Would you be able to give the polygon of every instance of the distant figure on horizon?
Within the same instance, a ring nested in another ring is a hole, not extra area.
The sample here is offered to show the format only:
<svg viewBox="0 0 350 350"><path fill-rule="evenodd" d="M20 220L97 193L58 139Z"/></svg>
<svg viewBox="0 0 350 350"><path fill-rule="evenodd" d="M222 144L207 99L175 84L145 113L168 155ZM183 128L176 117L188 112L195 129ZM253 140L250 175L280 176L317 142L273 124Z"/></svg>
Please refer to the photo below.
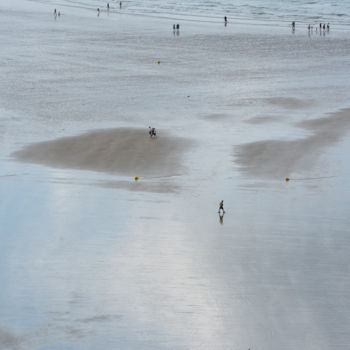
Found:
<svg viewBox="0 0 350 350"><path fill-rule="evenodd" d="M221 200L219 204L219 209L218 211L219 215L222 210L223 215L225 213L223 205L223 202L225 201Z"/></svg>
<svg viewBox="0 0 350 350"><path fill-rule="evenodd" d="M97 8L97 16L101 15L100 14L100 10L101 9Z"/></svg>
<svg viewBox="0 0 350 350"><path fill-rule="evenodd" d="M293 21L292 24L292 32L296 31L295 30L295 21Z"/></svg>
<svg viewBox="0 0 350 350"><path fill-rule="evenodd" d="M227 16L225 16L224 19L225 24L227 24Z"/></svg>
<svg viewBox="0 0 350 350"><path fill-rule="evenodd" d="M110 6L108 2L107 4L107 10L111 9L110 8Z"/></svg>
<svg viewBox="0 0 350 350"><path fill-rule="evenodd" d="M54 16L58 15L57 14L57 10L55 8L54 10Z"/></svg>
<svg viewBox="0 0 350 350"><path fill-rule="evenodd" d="M325 32L326 28L326 24L323 24L323 29Z"/></svg>
<svg viewBox="0 0 350 350"><path fill-rule="evenodd" d="M331 30L330 29L330 25L331 24L327 23L327 31Z"/></svg>
<svg viewBox="0 0 350 350"><path fill-rule="evenodd" d="M120 10L122 7L122 1L120 1L119 6L120 4Z"/></svg>
<svg viewBox="0 0 350 350"><path fill-rule="evenodd" d="M177 31L178 30L180 29L180 25L178 23L176 26Z"/></svg>
<svg viewBox="0 0 350 350"><path fill-rule="evenodd" d="M322 23L319 24L320 32L322 29Z"/></svg>

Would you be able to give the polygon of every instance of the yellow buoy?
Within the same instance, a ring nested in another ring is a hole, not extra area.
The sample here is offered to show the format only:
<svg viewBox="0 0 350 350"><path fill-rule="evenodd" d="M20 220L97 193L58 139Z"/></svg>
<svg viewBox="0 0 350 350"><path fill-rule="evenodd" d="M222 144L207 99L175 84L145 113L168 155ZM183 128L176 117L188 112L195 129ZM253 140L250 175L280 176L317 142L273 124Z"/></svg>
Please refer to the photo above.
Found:
<svg viewBox="0 0 350 350"><path fill-rule="evenodd" d="M135 181L136 181L140 178L137 176L134 177Z"/></svg>
<svg viewBox="0 0 350 350"><path fill-rule="evenodd" d="M290 180L289 177L285 177L285 181L289 181Z"/></svg>
<svg viewBox="0 0 350 350"><path fill-rule="evenodd" d="M157 63L160 64L160 60L158 60Z"/></svg>

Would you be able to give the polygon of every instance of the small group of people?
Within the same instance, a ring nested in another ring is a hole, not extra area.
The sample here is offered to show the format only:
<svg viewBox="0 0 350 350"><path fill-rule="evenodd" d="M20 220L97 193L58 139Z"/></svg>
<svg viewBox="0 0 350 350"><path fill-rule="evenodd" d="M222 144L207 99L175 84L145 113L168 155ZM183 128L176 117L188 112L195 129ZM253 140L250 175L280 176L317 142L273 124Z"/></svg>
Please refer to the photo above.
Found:
<svg viewBox="0 0 350 350"><path fill-rule="evenodd" d="M60 11L57 11L56 7L54 10L54 14L53 12L55 19L58 15L59 18L61 15Z"/></svg>
<svg viewBox="0 0 350 350"><path fill-rule="evenodd" d="M173 33L174 37L175 35L179 36L180 35L180 31L179 28L180 30L180 25L178 24L174 25L176 24L173 24Z"/></svg>
<svg viewBox="0 0 350 350"><path fill-rule="evenodd" d="M324 32L327 30L328 33L330 29L330 25L328 22L327 24L323 23L318 23L320 24L315 26L315 30L317 33L319 27L320 34L321 33L323 29L323 33ZM314 28L314 26L309 24L308 27L307 26L309 32L313 32ZM293 21L291 25L292 27L293 32L295 31L295 27L296 27L295 21Z"/></svg>
<svg viewBox="0 0 350 350"><path fill-rule="evenodd" d="M153 129L150 125L149 128L149 134L151 138L154 137L156 137L156 130L153 126Z"/></svg>
<svg viewBox="0 0 350 350"><path fill-rule="evenodd" d="M323 31L327 31L325 30L329 31L330 29L330 25L328 22L326 26L325 22L324 24L320 23L319 26L320 33L321 32L323 28ZM308 25L308 30L311 31L313 31L313 25L308 24L310 25ZM316 31L317 33L317 25L315 29Z"/></svg>
<svg viewBox="0 0 350 350"><path fill-rule="evenodd" d="M330 24L324 24L320 23L319 25L315 25L315 33L318 33L318 27L319 29L319 35L323 35L324 36L329 33L330 29ZM314 26L309 24L307 28L308 28L308 32L309 38L314 32Z"/></svg>
<svg viewBox="0 0 350 350"><path fill-rule="evenodd" d="M328 33L330 29L331 28L328 22L326 26L326 23L320 23L320 33L321 31L321 30L326 31L326 28ZM307 27L307 28L309 32L314 30L314 26L311 24L310 23ZM315 29L317 33L317 26L315 26Z"/></svg>

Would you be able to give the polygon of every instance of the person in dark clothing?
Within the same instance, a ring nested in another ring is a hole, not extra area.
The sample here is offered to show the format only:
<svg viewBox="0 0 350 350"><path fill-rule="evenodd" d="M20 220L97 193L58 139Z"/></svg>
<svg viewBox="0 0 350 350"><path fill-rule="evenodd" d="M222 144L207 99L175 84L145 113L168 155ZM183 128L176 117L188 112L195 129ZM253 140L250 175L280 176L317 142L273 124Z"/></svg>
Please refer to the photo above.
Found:
<svg viewBox="0 0 350 350"><path fill-rule="evenodd" d="M222 210L223 213L225 213L223 205L223 202L225 201L221 200L219 204L219 208L218 212L219 214Z"/></svg>

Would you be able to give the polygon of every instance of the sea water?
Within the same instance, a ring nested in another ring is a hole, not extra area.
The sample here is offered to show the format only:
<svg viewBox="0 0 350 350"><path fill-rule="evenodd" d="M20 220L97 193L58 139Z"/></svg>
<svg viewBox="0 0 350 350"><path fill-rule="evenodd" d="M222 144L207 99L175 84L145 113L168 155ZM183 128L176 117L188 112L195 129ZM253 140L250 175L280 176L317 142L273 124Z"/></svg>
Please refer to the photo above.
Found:
<svg viewBox="0 0 350 350"><path fill-rule="evenodd" d="M350 3L345 0L322 0L318 1L314 0L293 0L289 1L283 0L239 0L235 1L223 0L189 0L185 1L157 0L140 0L130 1L122 1L122 10L126 13L142 14L146 15L185 19L195 21L207 21L214 22L227 15L229 21L244 22L244 21L265 23L265 25L282 26L288 25L293 21L303 24L310 24L329 23L333 26L348 28L350 24ZM45 3L52 3L52 6L59 5L79 6L94 9L98 7L104 9L106 5L106 1L91 0L79 1L54 1L50 0ZM110 10L119 9L119 1L110 1Z"/></svg>

